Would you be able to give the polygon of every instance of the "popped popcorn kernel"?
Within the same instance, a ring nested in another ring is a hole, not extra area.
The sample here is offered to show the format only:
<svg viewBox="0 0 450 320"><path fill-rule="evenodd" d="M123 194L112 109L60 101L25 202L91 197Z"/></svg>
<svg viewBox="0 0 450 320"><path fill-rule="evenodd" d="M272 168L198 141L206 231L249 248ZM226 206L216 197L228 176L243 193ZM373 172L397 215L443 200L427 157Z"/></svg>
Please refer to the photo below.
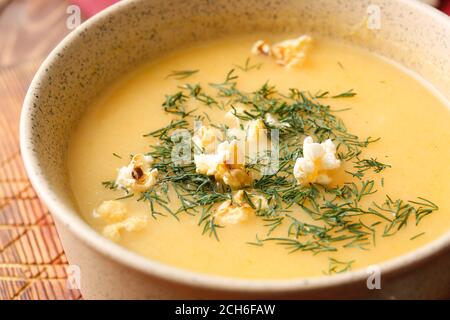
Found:
<svg viewBox="0 0 450 320"><path fill-rule="evenodd" d="M105 237L115 242L116 242L120 241L121 237L121 229L120 225L116 224L105 226L102 233L104 237Z"/></svg>
<svg viewBox="0 0 450 320"><path fill-rule="evenodd" d="M290 127L290 125L289 123L281 122L272 114L270 113L266 113L265 116L265 122L270 126L277 128L286 128Z"/></svg>
<svg viewBox="0 0 450 320"><path fill-rule="evenodd" d="M303 35L295 39L290 39L282 41L271 46L263 40L258 40L253 46L251 50L252 54L258 54L262 55L271 56L275 61L277 63L287 68L290 68L294 66L299 66L303 65L306 59L307 54L310 49L312 45L313 39L307 35Z"/></svg>
<svg viewBox="0 0 450 320"><path fill-rule="evenodd" d="M124 231L129 232L141 231L147 224L147 217L129 217L125 205L121 202L117 200L109 200L101 203L99 207L93 211L93 215L95 218L100 219L106 224L103 228L103 235L108 238L114 241L118 241L121 239L121 235Z"/></svg>
<svg viewBox="0 0 450 320"><path fill-rule="evenodd" d="M211 176L216 174L218 165L224 160L219 156L221 155L213 154L197 154L199 155L194 155L194 162L196 166L196 171L197 173L206 175Z"/></svg>
<svg viewBox="0 0 450 320"><path fill-rule="evenodd" d="M233 195L232 200L227 200L221 203L217 209L214 215L215 221L219 223L219 225L231 225L240 223L246 221L250 216L255 215L257 209L265 209L268 207L267 200L263 197L259 195L248 195L252 202L256 208L254 208L248 203L244 199L244 190L239 190Z"/></svg>
<svg viewBox="0 0 450 320"><path fill-rule="evenodd" d="M94 210L93 215L94 217L102 219L107 223L111 223L118 222L124 220L127 214L127 211L124 204L122 202L115 200L110 200L106 201L103 201L98 208Z"/></svg>
<svg viewBox="0 0 450 320"><path fill-rule="evenodd" d="M246 139L251 143L256 142L257 144L262 136L262 135L266 135L266 127L263 120L261 119L255 119L257 120L252 120L248 122L246 126L247 130Z"/></svg>
<svg viewBox="0 0 450 320"><path fill-rule="evenodd" d="M147 226L148 220L144 217L129 217L123 221L105 226L103 230L103 235L108 238L116 242L120 240L123 232L137 232L143 230Z"/></svg>
<svg viewBox="0 0 450 320"><path fill-rule="evenodd" d="M264 196L257 194L250 194L246 193L252 202L256 209L268 209L269 205L267 200ZM249 206L249 205L244 199L244 190L240 190L234 194L232 199L234 203L238 204L242 206Z"/></svg>
<svg viewBox="0 0 450 320"><path fill-rule="evenodd" d="M215 180L223 183L230 186L233 189L238 189L251 184L252 180L250 173L246 171L245 167L241 164L231 165L223 163L218 165L215 175Z"/></svg>
<svg viewBox="0 0 450 320"><path fill-rule="evenodd" d="M201 126L195 130L192 140L195 144L197 146L203 150L207 153L212 153L214 152L219 141L222 140L222 136L221 131L213 127L209 126Z"/></svg>
<svg viewBox="0 0 450 320"><path fill-rule="evenodd" d="M196 166L196 172L204 175L214 176L216 181L221 182L228 185L234 189L240 188L251 183L252 179L250 175L246 170L244 164L244 157L241 149L241 145L236 139L230 142L226 141L220 143L215 154L202 154L194 156L194 162Z"/></svg>
<svg viewBox="0 0 450 320"><path fill-rule="evenodd" d="M158 179L158 170L150 168L153 161L153 157L140 154L136 154L130 162L128 166L121 167L118 171L118 175L116 181L116 185L120 188L130 191L134 191L143 192L148 190L156 184Z"/></svg>
<svg viewBox="0 0 450 320"><path fill-rule="evenodd" d="M327 185L331 183L331 179L329 175L329 171L339 168L341 163L339 159L336 158L336 148L333 142L329 139L322 143L314 143L312 137L308 137L304 139L303 148L303 157L297 159L294 168L294 175L298 183L305 185L311 183L317 183Z"/></svg>
<svg viewBox="0 0 450 320"><path fill-rule="evenodd" d="M272 46L272 55L277 63L288 68L290 68L297 65L300 66L305 62L307 54L312 44L312 37L305 35L303 35L295 39L286 40L278 43Z"/></svg>
<svg viewBox="0 0 450 320"><path fill-rule="evenodd" d="M266 55L266 56L270 55L271 50L270 46L266 41L262 40L257 40L259 41L256 41L251 50L251 53L256 55L259 54Z"/></svg>

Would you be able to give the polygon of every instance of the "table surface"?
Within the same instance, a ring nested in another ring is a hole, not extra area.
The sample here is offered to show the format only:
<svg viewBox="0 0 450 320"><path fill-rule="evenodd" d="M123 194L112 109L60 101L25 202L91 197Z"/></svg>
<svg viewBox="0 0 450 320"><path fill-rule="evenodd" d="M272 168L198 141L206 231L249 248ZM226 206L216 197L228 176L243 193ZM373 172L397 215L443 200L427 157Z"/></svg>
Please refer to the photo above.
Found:
<svg viewBox="0 0 450 320"><path fill-rule="evenodd" d="M45 206L40 202L27 178L21 158L18 141L19 137L18 126L21 107L28 85L40 64L52 49L69 31L66 26L68 0L0 0L0 179L0 299L80 299L82 294L77 290L68 289L67 270L68 263L56 231L53 220ZM450 1L446 3L450 8Z"/></svg>
<svg viewBox="0 0 450 320"><path fill-rule="evenodd" d="M82 295L76 290L70 290L67 284L67 262L52 219L44 205L38 199L26 176L20 154L18 142L18 124L22 102L28 86L39 65L52 49L69 31L66 27L66 11L68 3L63 0L0 0L0 179L0 299L79 299Z"/></svg>

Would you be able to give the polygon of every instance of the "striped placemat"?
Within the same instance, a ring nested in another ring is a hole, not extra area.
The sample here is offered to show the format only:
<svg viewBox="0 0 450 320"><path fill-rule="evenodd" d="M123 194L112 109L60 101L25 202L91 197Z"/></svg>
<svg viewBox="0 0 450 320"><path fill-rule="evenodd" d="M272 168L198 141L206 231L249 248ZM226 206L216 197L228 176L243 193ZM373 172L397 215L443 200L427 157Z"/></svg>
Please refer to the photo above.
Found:
<svg viewBox="0 0 450 320"><path fill-rule="evenodd" d="M19 149L19 119L22 102L30 81L43 59L68 31L66 27L66 9L69 2L58 0L37 1L33 0L1 0L0 5L0 180L0 299L77 299L81 297L79 290L72 290L67 280L68 263L65 256L52 219L44 205L38 199L26 176Z"/></svg>

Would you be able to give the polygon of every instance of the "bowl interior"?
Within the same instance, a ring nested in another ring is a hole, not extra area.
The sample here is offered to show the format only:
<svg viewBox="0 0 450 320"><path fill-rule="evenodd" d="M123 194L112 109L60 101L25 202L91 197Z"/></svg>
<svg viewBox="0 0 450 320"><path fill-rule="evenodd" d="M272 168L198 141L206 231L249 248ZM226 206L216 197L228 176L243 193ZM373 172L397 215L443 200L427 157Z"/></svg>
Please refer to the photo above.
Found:
<svg viewBox="0 0 450 320"><path fill-rule="evenodd" d="M450 100L450 23L448 17L431 8L415 2L406 0L348 0L344 1L312 0L249 1L229 0L204 1L198 0L185 1L177 0L131 0L121 2L90 20L74 31L55 49L40 69L31 86L25 102L21 123L21 146L27 169L33 183L41 197L57 219L71 228L85 241L106 244L98 250L125 250L113 245L109 245L91 230L77 215L77 209L67 180L66 159L67 143L74 126L92 100L109 84L144 61L194 41L200 41L229 34L260 31L269 32L295 32L335 38L354 43L398 62L426 79ZM379 17L379 28L368 28L367 24L373 19ZM139 261L140 268L148 271L150 264L144 265Z"/></svg>

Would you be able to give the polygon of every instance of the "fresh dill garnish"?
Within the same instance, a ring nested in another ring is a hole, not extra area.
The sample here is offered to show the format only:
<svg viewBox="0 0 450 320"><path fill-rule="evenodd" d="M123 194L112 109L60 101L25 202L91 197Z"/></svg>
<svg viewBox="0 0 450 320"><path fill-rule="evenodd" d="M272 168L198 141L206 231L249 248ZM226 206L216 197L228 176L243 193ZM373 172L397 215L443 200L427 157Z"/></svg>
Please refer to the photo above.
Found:
<svg viewBox="0 0 450 320"><path fill-rule="evenodd" d="M207 234L211 237L212 236L214 236L217 241L219 241L219 238L217 232L217 228L221 228L221 226L215 223L215 219L213 216L212 218L206 221L205 221L203 230L202 234Z"/></svg>
<svg viewBox="0 0 450 320"><path fill-rule="evenodd" d="M357 95L357 93L355 93L353 89L351 89L347 91L337 95L332 96L332 98L348 98L353 97Z"/></svg>
<svg viewBox="0 0 450 320"><path fill-rule="evenodd" d="M257 234L256 233L255 240L256 241L250 242L246 242L247 244L255 246L262 247L264 245L263 241L260 240Z"/></svg>
<svg viewBox="0 0 450 320"><path fill-rule="evenodd" d="M316 99L325 98L329 95L329 92L327 91L321 92L323 91L320 91L316 93L315 96Z"/></svg>
<svg viewBox="0 0 450 320"><path fill-rule="evenodd" d="M379 173L388 168L391 168L391 165L385 164L380 162L373 158L367 159L360 159L358 158L354 163L354 168L358 170L355 172L345 171L348 173L357 178L361 179L366 171L372 170L376 173Z"/></svg>
<svg viewBox="0 0 450 320"><path fill-rule="evenodd" d="M116 190L117 188L117 186L114 180L110 181L106 181L102 182L102 185L106 188L112 190Z"/></svg>
<svg viewBox="0 0 450 320"><path fill-rule="evenodd" d="M422 232L410 238L410 240L414 240L426 234L425 232Z"/></svg>
<svg viewBox="0 0 450 320"><path fill-rule="evenodd" d="M391 168L391 165L385 164L382 163L373 158L369 158L371 159L364 159L356 161L356 163L354 167L358 169L358 171L364 172L371 169L376 173L379 173L387 168Z"/></svg>
<svg viewBox="0 0 450 320"><path fill-rule="evenodd" d="M170 73L170 74L166 76L166 80L168 78L175 78L176 80L180 80L185 79L199 72L199 70L175 70Z"/></svg>
<svg viewBox="0 0 450 320"><path fill-rule="evenodd" d="M251 70L255 69L259 70L261 68L262 64L263 63L257 63L252 65L250 62L250 58L249 56L246 60L244 65L243 66L237 65L234 66L241 70L245 72L251 71Z"/></svg>
<svg viewBox="0 0 450 320"><path fill-rule="evenodd" d="M332 258L329 258L329 267L325 274L329 275L341 273L351 270L352 266L355 261L354 260L350 261L340 261L336 259Z"/></svg>
<svg viewBox="0 0 450 320"><path fill-rule="evenodd" d="M269 112L286 125L279 129L279 145L278 170L268 175L255 175L250 187L243 191L243 202L255 211L255 215L266 229L264 237L256 236L256 241L246 243L262 247L267 241L284 247L290 252L309 252L316 254L347 249L367 250L375 246L377 237L388 237L400 231L412 220L417 226L422 219L438 209L437 205L425 198L409 201L387 197L383 203L371 202L371 196L378 192L376 179L367 178L367 174L381 174L392 165L379 162L376 158L363 158L364 150L380 138L365 137L361 138L349 131L337 113L345 110L334 110L322 101L330 96L329 91L320 91L314 94L294 88L282 93L268 81L252 92L242 91L238 86L238 76L232 68L226 75L223 82L209 83L203 87L199 84L186 83L177 87L177 92L166 95L161 107L174 118L167 126L143 135L155 141L146 154L152 156L154 160L152 167L157 168L160 175L159 184L137 196L138 201L148 203L150 213L153 218L170 215L177 219L184 213L198 217L198 225L204 234L219 241L219 229L223 227L215 219L215 211L217 206L227 200L232 200L235 191L225 184L216 182L213 177L197 173L193 161L178 165L171 160L175 142L171 134L181 129L193 132L189 127L193 120L207 121L212 126L225 133L228 127L212 123L204 108L230 109L232 114L242 121L265 119ZM346 167L345 171L353 177L347 182L333 187L316 184L298 185L292 173L296 159L303 156L302 142L307 135L320 142L330 139L336 144L336 154ZM344 262L330 258L328 274L349 271L354 261ZM246 168L251 172L262 172L264 155L254 163L248 164ZM247 59L244 66L236 66L239 70L246 71L260 68ZM357 94L352 89L330 98L350 98ZM253 197L254 193L264 197L268 204L265 208ZM190 76L199 70L170 74L174 77ZM117 189L116 181L104 181L105 188ZM190 100L196 100L197 109L188 108ZM192 152L201 151L198 146L192 144ZM308 215L308 222L304 221L302 214ZM381 186L384 187L384 178L381 176ZM128 193L124 198L133 197ZM242 110L238 105L247 107ZM179 206L174 209L174 202Z"/></svg>
<svg viewBox="0 0 450 320"><path fill-rule="evenodd" d="M117 158L122 159L122 157L116 153L113 153L113 156Z"/></svg>
<svg viewBox="0 0 450 320"><path fill-rule="evenodd" d="M134 197L134 193L129 193L128 195L114 199L117 200L122 200Z"/></svg>

